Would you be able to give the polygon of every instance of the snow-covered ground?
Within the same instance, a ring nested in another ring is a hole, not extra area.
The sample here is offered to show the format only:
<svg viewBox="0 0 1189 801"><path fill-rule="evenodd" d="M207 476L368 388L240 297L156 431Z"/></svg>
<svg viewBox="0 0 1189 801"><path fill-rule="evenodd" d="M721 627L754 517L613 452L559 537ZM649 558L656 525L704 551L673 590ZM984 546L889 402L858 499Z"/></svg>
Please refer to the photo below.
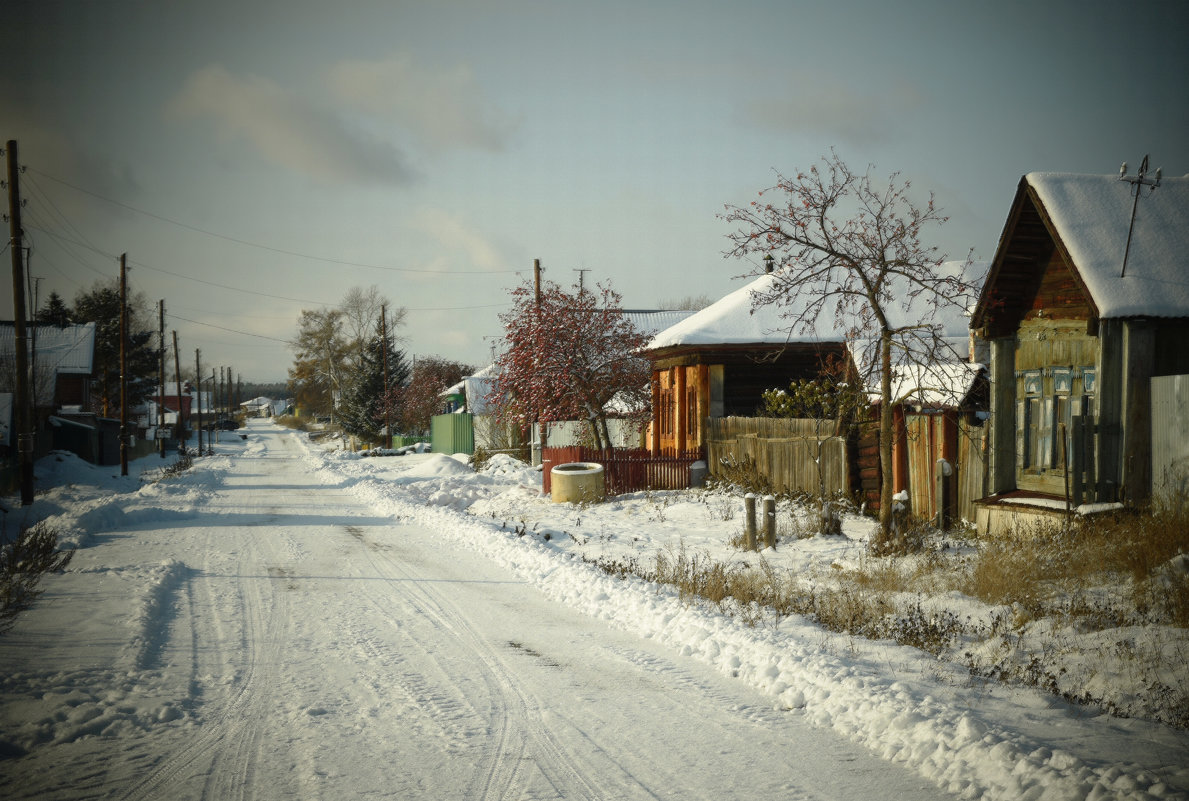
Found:
<svg viewBox="0 0 1189 801"><path fill-rule="evenodd" d="M716 493L641 493L583 507L553 504L539 493L539 474L502 459L478 475L460 459L432 454L377 458L326 450L262 421L253 421L246 440L225 433L217 454L175 478L144 485L58 455L38 463L39 496L32 509L80 549L67 574L45 579L46 596L0 642L0 796L151 798L167 789L177 797L321 797L355 797L400 773L364 757L411 763L418 782L386 785L390 797L545 797L926 797L930 791L903 779L903 769L960 798L1189 798L1189 735L1157 723L1114 717L1029 689L973 680L961 667L901 645L833 634L797 616L750 625L710 607L682 603L670 588L608 575L588 560L652 560L658 550L682 548L723 560L767 560L776 568L808 573L862 562L869 522L848 519L844 537L806 539L761 555L740 553L728 544L741 528L740 499ZM751 764L699 774L681 762L697 735L674 735L691 709L722 735L721 753L755 737ZM500 575L512 576L543 601L540 631L492 635L511 622L511 608L471 614ZM440 655L396 650L373 627L379 617L424 638L448 632L459 642ZM541 666L563 667L591 699L515 671L494 640ZM648 676L681 703L640 702L645 719L607 710ZM440 584L415 546L440 552L471 580ZM451 673L467 662L454 647L479 655L480 675L458 677L450 693L435 685L434 671ZM476 717L467 733L424 739L430 727L463 716L454 706L470 704ZM254 755L279 736L292 741L292 764L262 766ZM619 729L620 739L668 745L650 750L647 768L603 735ZM333 699L308 702L320 681L336 689L339 700L372 695L347 717ZM491 742L454 785L448 776L469 744ZM806 729L830 744L840 737L867 755L815 747ZM532 759L541 780L506 762ZM546 609L566 610L566 625L547 623ZM588 666L610 653L620 660L593 673ZM258 697L263 686L275 686L272 711ZM277 587L306 590L300 607ZM972 615L987 612L962 599L948 599ZM864 759L873 758L887 769L867 776ZM1107 670L1099 681L1123 683L1123 671ZM483 695L461 690L468 682L487 684ZM286 770L305 772L299 780L280 781ZM742 710L751 729L733 731ZM221 756L224 740L245 744Z"/></svg>

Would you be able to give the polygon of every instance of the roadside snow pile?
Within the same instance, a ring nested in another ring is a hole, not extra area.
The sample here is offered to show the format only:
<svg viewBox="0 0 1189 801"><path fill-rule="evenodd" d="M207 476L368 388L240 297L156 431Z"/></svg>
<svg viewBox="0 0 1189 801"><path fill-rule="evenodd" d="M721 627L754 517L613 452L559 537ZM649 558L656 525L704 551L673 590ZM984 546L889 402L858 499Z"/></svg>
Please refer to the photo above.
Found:
<svg viewBox="0 0 1189 801"><path fill-rule="evenodd" d="M705 604L683 603L674 589L634 578L618 579L588 563L598 558L650 560L658 550L686 547L728 561L769 562L781 569L826 564L842 568L863 562L871 522L849 518L843 537L815 537L763 555L737 552L726 541L741 526L738 500L709 493L635 493L592 506L554 505L540 495L539 474L501 459L469 477L437 459L426 468L384 459L383 468L361 473L334 454L310 450L309 457L331 484L341 484L346 471L355 478L344 485L381 512L432 527L450 540L502 564L550 597L622 630L658 641L769 693L778 708L796 710L817 725L840 732L890 760L906 763L946 790L968 799L1160 799L1189 797L1189 735L1143 720L1110 718L1036 690L972 678L967 670L906 646L834 634L797 615L754 628Z"/></svg>

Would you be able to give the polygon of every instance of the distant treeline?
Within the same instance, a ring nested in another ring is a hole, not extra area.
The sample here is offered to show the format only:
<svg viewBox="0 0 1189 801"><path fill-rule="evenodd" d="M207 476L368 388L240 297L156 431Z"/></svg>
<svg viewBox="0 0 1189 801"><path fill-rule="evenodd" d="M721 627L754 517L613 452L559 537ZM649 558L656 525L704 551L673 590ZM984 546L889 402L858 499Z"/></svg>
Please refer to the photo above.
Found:
<svg viewBox="0 0 1189 801"><path fill-rule="evenodd" d="M258 397L267 397L276 400L286 399L290 395L286 382L258 383L244 381L240 390L241 401Z"/></svg>

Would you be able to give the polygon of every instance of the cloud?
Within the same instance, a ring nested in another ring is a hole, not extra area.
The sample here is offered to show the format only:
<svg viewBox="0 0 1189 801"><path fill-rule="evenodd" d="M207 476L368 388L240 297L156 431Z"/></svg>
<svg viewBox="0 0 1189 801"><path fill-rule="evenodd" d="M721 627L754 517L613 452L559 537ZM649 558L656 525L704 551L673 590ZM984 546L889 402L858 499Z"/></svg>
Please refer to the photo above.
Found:
<svg viewBox="0 0 1189 801"><path fill-rule="evenodd" d="M432 236L446 247L463 251L471 266L483 269L501 269L504 265L504 261L499 254L497 248L477 231L468 227L460 218L438 209L425 209L416 216L414 223L416 227Z"/></svg>
<svg viewBox="0 0 1189 801"><path fill-rule="evenodd" d="M331 70L328 80L332 93L341 101L361 112L388 118L416 137L428 149L454 148L475 149L495 152L503 150L516 126L485 101L469 66L463 64L444 71L435 72L418 67L408 55L402 55L379 61L349 61L340 63Z"/></svg>
<svg viewBox="0 0 1189 801"><path fill-rule="evenodd" d="M266 78L251 75L235 76L220 65L211 65L193 74L171 104L170 111L181 118L209 119L226 140L246 140L264 158L281 167L308 175L328 183L406 183L415 178L402 153L390 144L351 128L332 112Z"/></svg>
<svg viewBox="0 0 1189 801"><path fill-rule="evenodd" d="M781 131L825 134L846 144L866 146L886 141L901 111L919 106L920 99L912 89L903 87L879 93L860 92L834 79L818 75L803 74L795 76L785 84L791 88L790 96L756 98L745 104L744 111L750 121L767 128Z"/></svg>

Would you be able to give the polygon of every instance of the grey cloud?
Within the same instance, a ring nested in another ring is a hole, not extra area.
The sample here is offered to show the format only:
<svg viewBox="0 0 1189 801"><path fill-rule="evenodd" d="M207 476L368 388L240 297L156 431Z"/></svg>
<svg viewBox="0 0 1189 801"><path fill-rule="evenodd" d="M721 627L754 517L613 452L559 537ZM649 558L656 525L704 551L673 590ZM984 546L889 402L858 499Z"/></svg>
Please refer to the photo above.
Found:
<svg viewBox="0 0 1189 801"><path fill-rule="evenodd" d="M516 126L485 101L470 68L466 65L458 65L446 70L434 71L418 67L408 55L402 55L379 61L349 61L338 64L327 77L331 90L341 101L364 113L388 118L416 137L423 146L432 149L447 147L502 151Z"/></svg>
<svg viewBox="0 0 1189 801"><path fill-rule="evenodd" d="M350 127L334 113L262 76L235 76L220 65L211 65L193 74L170 106L170 111L179 117L209 120L221 136L230 141L245 140L266 160L292 171L304 173L327 183L407 183L415 178L402 153L390 144Z"/></svg>

